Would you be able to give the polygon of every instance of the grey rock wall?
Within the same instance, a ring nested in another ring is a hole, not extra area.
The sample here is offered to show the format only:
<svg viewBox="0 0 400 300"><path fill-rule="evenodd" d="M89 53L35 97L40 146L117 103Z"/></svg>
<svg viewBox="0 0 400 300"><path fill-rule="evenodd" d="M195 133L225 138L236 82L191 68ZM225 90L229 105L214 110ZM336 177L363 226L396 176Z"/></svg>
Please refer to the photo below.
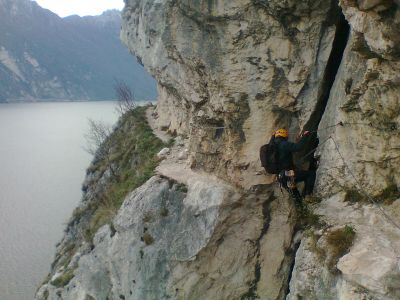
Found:
<svg viewBox="0 0 400 300"><path fill-rule="evenodd" d="M258 160L258 149L266 141L277 126L290 126L295 131L306 123L316 106L322 83L323 74L331 49L337 16L337 8L329 1L307 1L303 3L274 1L133 1L128 1L123 13L124 21L121 34L122 40L141 60L150 73L157 79L160 93L158 108L159 126L173 132L184 133L190 136L192 166L214 172L246 188L258 183L266 183L272 179L254 175L262 170Z"/></svg>
<svg viewBox="0 0 400 300"><path fill-rule="evenodd" d="M286 221L291 210L287 203L274 201L270 194L253 194L243 198L236 189L219 181L213 183L208 180L191 180L187 190L185 186L161 177L153 177L147 183L130 194L125 201L113 223L113 228L107 225L101 228L95 236L93 250L79 258L79 265L74 272L74 278L64 287L58 288L49 284L43 286L38 294L38 300L46 291L51 299L113 299L174 299L213 299L218 295L219 299L235 299L249 293L249 282L257 280L254 273L256 264L262 264L262 277L275 278L285 257L285 244L291 241L290 228L288 234L278 237L283 228L292 225ZM277 207L284 204L288 212L283 212L278 209L268 217L269 226L275 229L266 234L263 228L265 220L262 209L269 211L270 206ZM274 298L281 293L282 282L265 284L276 289ZM272 240L274 245L267 256L261 250L270 247ZM265 295L269 295L271 290L264 290ZM61 269L52 280L61 274ZM287 272L279 276L287 277Z"/></svg>
<svg viewBox="0 0 400 300"><path fill-rule="evenodd" d="M342 6L352 29L346 51L334 84L326 110L320 126L322 128L342 122L346 126L340 126L319 132L322 141L330 136L334 137L351 170L366 190L375 196L389 185L394 184L399 186L399 138L400 72L399 58L395 58L395 48L388 48L389 43L393 45L400 35L396 36L399 9L393 2L389 9L378 12L373 10L365 11L358 10L357 6L343 1ZM341 186L351 187L355 185L354 179L344 165L331 140L321 149L322 161L318 185L322 194L331 194L338 191ZM372 35L384 38L371 41L367 36Z"/></svg>

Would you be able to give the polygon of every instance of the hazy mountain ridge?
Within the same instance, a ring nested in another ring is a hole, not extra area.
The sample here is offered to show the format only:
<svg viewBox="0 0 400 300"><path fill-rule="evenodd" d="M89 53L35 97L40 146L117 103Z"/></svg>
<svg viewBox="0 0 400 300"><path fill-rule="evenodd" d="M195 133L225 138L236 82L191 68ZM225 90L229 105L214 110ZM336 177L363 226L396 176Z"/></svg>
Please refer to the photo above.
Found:
<svg viewBox="0 0 400 300"><path fill-rule="evenodd" d="M32 1L26 0L0 0L0 25L2 29L0 33L0 102L19 100L49 100L56 99L79 100L92 100L112 99L114 95L112 87L114 78L122 79L129 83L135 91L137 98L144 99L154 99L156 95L155 85L153 80L133 58L120 42L119 37L121 19L119 11L108 11L99 16L91 16L85 17L73 16L62 18L48 10L42 8Z"/></svg>

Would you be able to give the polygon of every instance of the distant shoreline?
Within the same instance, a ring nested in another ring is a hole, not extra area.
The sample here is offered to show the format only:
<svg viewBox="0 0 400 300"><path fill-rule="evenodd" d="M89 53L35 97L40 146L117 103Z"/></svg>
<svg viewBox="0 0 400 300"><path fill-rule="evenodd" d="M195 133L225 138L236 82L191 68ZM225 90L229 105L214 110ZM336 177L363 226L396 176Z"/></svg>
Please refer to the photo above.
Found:
<svg viewBox="0 0 400 300"><path fill-rule="evenodd" d="M87 102L115 102L119 101L115 99L103 100L60 100L56 99L50 100L39 100L35 99L37 100L14 100L10 101L0 102L0 105L5 104L23 104L42 103L60 103ZM135 100L135 102L146 102L153 103L153 104L158 101L156 100Z"/></svg>
<svg viewBox="0 0 400 300"><path fill-rule="evenodd" d="M107 100L87 100L89 99L82 100L78 100L52 99L39 99L19 100L13 100L15 99L11 100L0 101L0 104L4 104L21 103L33 103L52 102L94 102L113 101L118 101L113 99Z"/></svg>

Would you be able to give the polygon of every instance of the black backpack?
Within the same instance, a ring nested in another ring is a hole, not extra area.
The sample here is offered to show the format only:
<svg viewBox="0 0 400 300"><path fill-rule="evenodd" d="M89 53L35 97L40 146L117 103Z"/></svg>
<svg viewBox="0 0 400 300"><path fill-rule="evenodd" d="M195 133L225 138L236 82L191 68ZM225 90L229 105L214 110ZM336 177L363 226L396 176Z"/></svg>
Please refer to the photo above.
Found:
<svg viewBox="0 0 400 300"><path fill-rule="evenodd" d="M276 143L272 140L267 144L263 145L260 149L260 156L261 164L269 174L278 174L280 171L278 159L278 147Z"/></svg>

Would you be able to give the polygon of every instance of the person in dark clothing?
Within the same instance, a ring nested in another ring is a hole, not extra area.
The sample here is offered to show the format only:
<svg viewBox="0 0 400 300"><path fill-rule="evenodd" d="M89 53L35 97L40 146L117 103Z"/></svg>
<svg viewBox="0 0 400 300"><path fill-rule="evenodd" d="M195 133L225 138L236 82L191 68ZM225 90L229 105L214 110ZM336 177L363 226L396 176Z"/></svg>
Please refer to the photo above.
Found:
<svg viewBox="0 0 400 300"><path fill-rule="evenodd" d="M288 141L288 131L285 129L278 129L272 137L277 147L278 151L278 163L280 171L278 177L279 180L283 187L293 194L296 202L301 202L301 199L308 195L312 195L316 177L316 170L301 170L297 169L293 161L293 153L302 151L307 143L310 134L307 130L303 133L299 142L295 143ZM304 189L301 195L294 184L299 182L304 182Z"/></svg>

